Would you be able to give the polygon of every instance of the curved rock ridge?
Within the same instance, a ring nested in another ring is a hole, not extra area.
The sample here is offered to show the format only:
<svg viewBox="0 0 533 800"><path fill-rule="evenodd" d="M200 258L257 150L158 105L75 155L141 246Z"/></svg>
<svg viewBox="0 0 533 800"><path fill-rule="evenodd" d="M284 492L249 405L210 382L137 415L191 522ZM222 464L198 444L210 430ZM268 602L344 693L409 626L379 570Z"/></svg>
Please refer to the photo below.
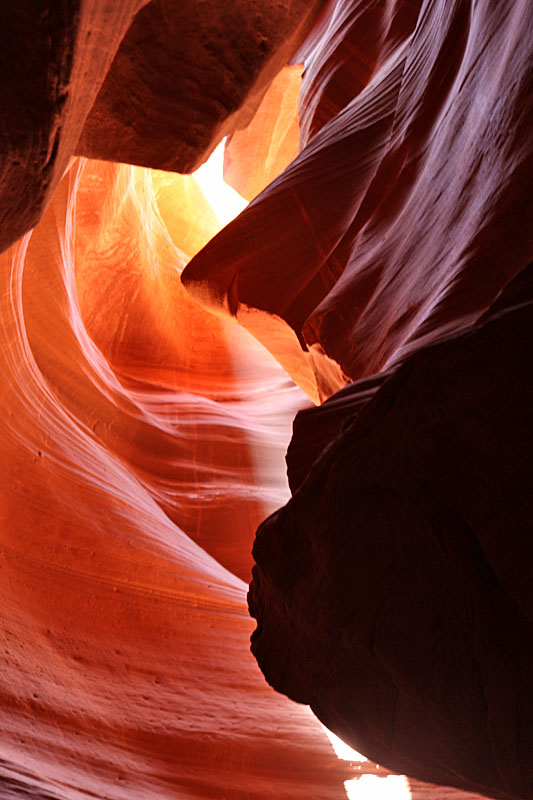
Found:
<svg viewBox="0 0 533 800"><path fill-rule="evenodd" d="M372 375L395 364L411 352L451 332L468 328L508 281L524 267L531 255L529 170L530 164L531 8L525 0L502 3L430 0L415 14L417 4L352 2L330 4L308 49L301 110L304 148L292 164L231 224L216 237L187 265L182 280L200 302L235 316L263 342L316 403L350 381Z"/></svg>
<svg viewBox="0 0 533 800"><path fill-rule="evenodd" d="M81 159L73 162L38 227L0 258L3 279L0 360L4 382L1 397L0 476L3 488L0 510L0 719L0 795L7 800L25 797L77 800L88 797L116 800L182 798L345 798L345 786L363 776L375 779L377 796L394 787L381 766L360 761L357 771L337 759L315 717L268 688L247 648L252 625L246 610L243 578L248 579L251 540L258 521L288 498L281 472L289 419L306 400L267 353L243 330L196 307L177 280L184 262L220 226L193 178ZM440 790L410 783L414 800L426 800ZM401 779L402 800L407 796L407 779Z"/></svg>
<svg viewBox="0 0 533 800"><path fill-rule="evenodd" d="M307 424L295 432L312 440L314 424L320 442L324 418L337 421L337 432L313 463L303 444L309 471L297 475L297 487L289 503L260 526L253 551L256 562L249 594L250 611L258 620L251 647L270 685L294 699L310 705L320 719L353 747L387 767L419 778L508 800L528 800L533 797L533 553L531 542L533 459L531 345L533 338L532 268L517 279L478 326L414 353L378 388L355 383L326 414L327 404L309 414Z"/></svg>
<svg viewBox="0 0 533 800"><path fill-rule="evenodd" d="M303 146L328 122L350 103L366 86L397 47L414 31L422 4L420 0L352 0L334 0L326 5L320 17L294 58L305 62L305 71L301 95L300 138Z"/></svg>

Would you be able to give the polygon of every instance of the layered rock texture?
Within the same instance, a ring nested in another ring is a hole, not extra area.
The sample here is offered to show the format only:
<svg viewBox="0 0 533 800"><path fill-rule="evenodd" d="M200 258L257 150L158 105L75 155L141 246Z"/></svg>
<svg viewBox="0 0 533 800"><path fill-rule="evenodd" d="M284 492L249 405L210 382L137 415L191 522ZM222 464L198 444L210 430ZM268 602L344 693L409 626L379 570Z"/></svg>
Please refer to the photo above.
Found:
<svg viewBox="0 0 533 800"><path fill-rule="evenodd" d="M380 0L171 2L163 0L12 3L0 10L0 192L0 373L0 797L63 800L172 800L176 798L364 800L465 800L475 792L502 800L533 799L532 397L531 72L532 13L527 0ZM229 199L216 207L191 172L225 136L225 179L252 203L223 229ZM340 761L316 717L358 751Z"/></svg>
<svg viewBox="0 0 533 800"><path fill-rule="evenodd" d="M256 565L249 606L259 621L252 648L270 683L293 698L309 704L327 725L376 760L419 777L510 798L533 797L531 688L533 684L531 501L533 443L531 436L531 286L524 269L531 258L531 8L523 3L343 3L331 4L304 47L306 66L301 102L301 152L287 170L187 265L183 281L208 306L227 310L257 335L316 402L349 381L358 381L298 420L289 452L289 477L295 498L260 528L254 550ZM502 290L493 312L487 310Z"/></svg>
<svg viewBox="0 0 533 800"><path fill-rule="evenodd" d="M448 332L468 328L488 306L505 284L525 266L531 256L529 164L530 168L530 3L508 3L428 2L418 11L416 3L332 3L309 46L302 97L302 152L284 173L265 190L234 223L212 240L185 269L184 282L197 297L211 307L226 308L255 333L313 398L323 399L348 381L375 374Z"/></svg>
<svg viewBox="0 0 533 800"><path fill-rule="evenodd" d="M312 795L337 798L349 771L335 756L324 733L309 711L275 694L265 683L248 650L252 624L245 605L253 529L267 513L284 502L283 459L290 417L304 400L270 356L236 327L195 308L178 281L186 257L171 239L191 193L188 177L174 176L174 216L164 213L169 177L99 162L73 161L39 226L1 257L6 286L2 302L1 527L1 670L0 797L104 798L257 797ZM199 238L205 235L206 215L201 206Z"/></svg>

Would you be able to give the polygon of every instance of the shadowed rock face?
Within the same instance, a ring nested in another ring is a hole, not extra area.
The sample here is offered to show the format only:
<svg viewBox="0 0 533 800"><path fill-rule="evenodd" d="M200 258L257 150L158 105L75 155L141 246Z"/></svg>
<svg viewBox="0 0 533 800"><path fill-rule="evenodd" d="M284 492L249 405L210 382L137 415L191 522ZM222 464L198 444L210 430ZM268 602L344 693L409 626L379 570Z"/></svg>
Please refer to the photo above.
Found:
<svg viewBox="0 0 533 800"><path fill-rule="evenodd" d="M533 296L530 270L478 327L411 355L369 401L365 385L352 384L344 402L344 424L299 484L290 502L259 528L253 552L257 564L249 594L250 611L259 620L251 648L272 687L313 708L319 718L353 746L388 767L427 780L503 798L533 798L533 596L531 585L533 558L530 535L533 437L531 427L533 400L530 350L533 337ZM313 440L313 417L319 438L325 413L319 408L295 434Z"/></svg>
<svg viewBox="0 0 533 800"><path fill-rule="evenodd" d="M222 137L247 125L272 80L303 39L323 0L282 0L220 0L210 3L200 3L195 0L152 0L136 17L119 50L87 120L78 147L82 155L188 173L202 163Z"/></svg>
<svg viewBox="0 0 533 800"><path fill-rule="evenodd" d="M119 3L108 0L94 0L82 3L78 0L24 1L19 3L3 3L0 12L0 57L2 65L0 87L0 252L36 224L59 181L77 144L84 122L117 49L135 14L148 0L123 0Z"/></svg>
<svg viewBox="0 0 533 800"><path fill-rule="evenodd" d="M207 306L231 313L264 342L314 401L323 400L346 383L382 371L425 344L451 332L467 328L487 308L504 285L527 264L533 247L530 231L531 199L528 180L530 116L530 4L517 2L426 2L418 15L391 13L403 4L354 2L332 5L331 17L313 51L304 75L302 109L303 120L315 107L319 122L310 122L302 152L277 180L190 262L182 277L191 292ZM335 69L338 49L355 50L361 62L367 41L363 36L355 42L358 24L347 25L348 7L354 17L373 11L368 63L356 82L349 67ZM346 80L356 94L332 89ZM330 90L335 96L334 113L318 112L329 108Z"/></svg>
<svg viewBox="0 0 533 800"><path fill-rule="evenodd" d="M391 767L422 778L504 798L533 797L532 736L531 456L531 294L526 266L532 255L530 186L526 177L531 163L531 11L527 3L425 2L422 6L359 2L330 4L309 38L301 104L303 149L292 165L185 267L184 284L205 305L234 316L262 340L315 402L331 397L322 407L306 411L297 421L288 456L292 501L260 527L253 552L256 562L249 606L258 623L252 649L270 684L294 699L311 705L319 717L358 749ZM358 382L335 393L350 379Z"/></svg>

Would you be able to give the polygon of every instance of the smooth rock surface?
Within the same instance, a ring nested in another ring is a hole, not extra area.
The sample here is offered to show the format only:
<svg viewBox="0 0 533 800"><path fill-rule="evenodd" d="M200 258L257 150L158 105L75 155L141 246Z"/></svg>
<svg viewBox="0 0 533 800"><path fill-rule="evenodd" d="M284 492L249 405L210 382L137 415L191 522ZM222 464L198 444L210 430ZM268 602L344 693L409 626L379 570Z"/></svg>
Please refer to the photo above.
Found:
<svg viewBox="0 0 533 800"><path fill-rule="evenodd" d="M295 161L230 225L215 238L188 264L182 279L197 299L209 307L235 316L259 338L316 403L348 383L391 367L412 351L451 332L467 329L510 279L528 263L533 247L529 220L533 212L529 176L531 169L531 8L527 0L477 3L428 0L418 13L396 13L402 4L390 3L331 3L304 75L302 110L305 146ZM351 53L358 33L355 61L369 60L364 70L344 65L343 48ZM369 25L356 24L363 11ZM344 80L349 88L339 95ZM360 81L351 80L354 68Z"/></svg>
<svg viewBox="0 0 533 800"><path fill-rule="evenodd" d="M244 130L234 132L226 143L224 154L224 180L239 192L246 200L251 200L279 175L298 154L299 138L298 109L300 96L303 65L289 65L280 71L270 86L253 118Z"/></svg>
<svg viewBox="0 0 533 800"><path fill-rule="evenodd" d="M74 160L37 228L0 257L1 299L0 369L3 377L0 398L0 797L78 800L88 797L110 800L197 798L342 798L350 768L337 759L323 730L311 713L276 695L264 682L247 646L252 627L245 601L252 537L258 521L286 499L282 461L288 435L285 422L305 400L272 359L246 333L197 309L197 317L177 278L185 257L170 238L178 213L167 216L168 228L158 207L158 178L135 168ZM183 181L176 175L176 197Z"/></svg>

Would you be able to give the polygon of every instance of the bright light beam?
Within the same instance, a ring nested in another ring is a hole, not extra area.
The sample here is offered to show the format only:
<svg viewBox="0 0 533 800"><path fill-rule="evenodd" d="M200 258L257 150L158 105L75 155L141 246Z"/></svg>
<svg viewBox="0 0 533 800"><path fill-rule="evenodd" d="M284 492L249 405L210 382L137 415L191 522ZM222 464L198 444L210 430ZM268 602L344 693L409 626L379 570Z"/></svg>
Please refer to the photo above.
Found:
<svg viewBox="0 0 533 800"><path fill-rule="evenodd" d="M223 174L224 150L225 138L213 152L207 161L192 174L214 211L222 226L226 225L240 213L249 203L244 198L224 181Z"/></svg>
<svg viewBox="0 0 533 800"><path fill-rule="evenodd" d="M394 775L390 775L383 777L366 774L360 777L346 781L344 784L348 800L411 800L411 794L406 776Z"/></svg>
<svg viewBox="0 0 533 800"><path fill-rule="evenodd" d="M324 731L328 737L335 752L338 758L344 760L354 762L366 762L367 758L349 746L332 732L327 727L323 726Z"/></svg>
<svg viewBox="0 0 533 800"><path fill-rule="evenodd" d="M344 782L344 786L348 800L411 800L411 794L406 776L395 775L379 776L368 774L363 774L357 777ZM324 730L327 735L338 758L347 761L359 763L366 762L367 758L349 746L323 725Z"/></svg>

